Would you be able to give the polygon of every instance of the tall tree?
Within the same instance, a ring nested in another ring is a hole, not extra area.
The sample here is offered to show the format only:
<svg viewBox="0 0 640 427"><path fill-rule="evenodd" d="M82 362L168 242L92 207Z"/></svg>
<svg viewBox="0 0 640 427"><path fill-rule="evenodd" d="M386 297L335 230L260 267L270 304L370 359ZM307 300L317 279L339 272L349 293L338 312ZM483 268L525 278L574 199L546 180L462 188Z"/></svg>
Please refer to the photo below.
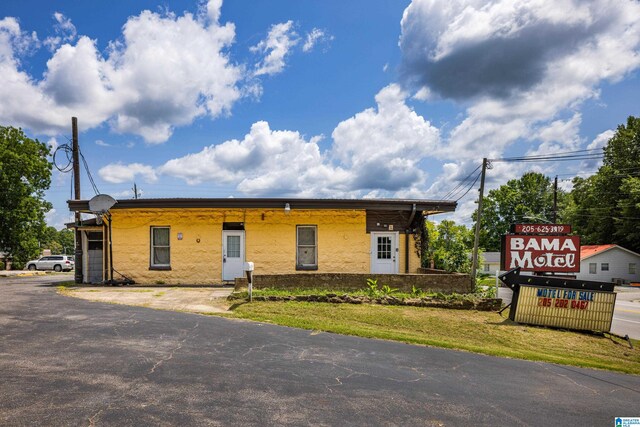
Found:
<svg viewBox="0 0 640 427"><path fill-rule="evenodd" d="M550 221L553 217L553 185L550 179L541 173L533 172L527 172L521 178L508 181L505 185L490 191L484 200L480 238L480 247L486 251L500 251L501 236L508 232L512 223ZM564 193L558 189L558 200L560 205L564 197ZM477 211L473 213L474 227L477 216ZM532 220L526 217L537 218Z"/></svg>
<svg viewBox="0 0 640 427"><path fill-rule="evenodd" d="M0 251L5 252L14 259L14 263L19 266L30 258L38 255L40 239L45 231L44 214L51 209L51 204L44 200L44 191L49 188L51 175L51 165L48 161L49 149L45 144L27 137L22 130L11 127L0 126Z"/></svg>
<svg viewBox="0 0 640 427"><path fill-rule="evenodd" d="M592 244L604 244L615 243L640 253L640 118L630 116L626 125L620 125L614 135L604 148L604 161L597 173L588 178L574 178L571 198L564 215L574 226L574 230L582 236L583 243Z"/></svg>
<svg viewBox="0 0 640 427"><path fill-rule="evenodd" d="M427 265L429 265L429 261L433 260L435 268L453 272L469 272L470 268L470 252L473 242L473 232L463 225L456 225L454 221L449 220L445 220L436 225L430 221L426 221L427 233L429 237L424 257Z"/></svg>

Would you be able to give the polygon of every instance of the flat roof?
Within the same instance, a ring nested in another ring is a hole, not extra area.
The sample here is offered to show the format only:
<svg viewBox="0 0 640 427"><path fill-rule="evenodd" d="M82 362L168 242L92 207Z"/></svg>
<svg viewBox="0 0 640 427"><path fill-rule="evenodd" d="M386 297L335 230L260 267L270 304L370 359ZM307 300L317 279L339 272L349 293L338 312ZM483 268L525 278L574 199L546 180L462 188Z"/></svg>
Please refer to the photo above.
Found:
<svg viewBox="0 0 640 427"><path fill-rule="evenodd" d="M291 209L356 209L373 210L412 211L415 204L416 211L422 211L426 214L432 214L448 212L454 212L458 202L447 200L380 199L310 199L288 198L149 198L145 199L121 199L110 209L163 208L242 208L283 209L288 202ZM67 200L70 211L89 212L89 200Z"/></svg>

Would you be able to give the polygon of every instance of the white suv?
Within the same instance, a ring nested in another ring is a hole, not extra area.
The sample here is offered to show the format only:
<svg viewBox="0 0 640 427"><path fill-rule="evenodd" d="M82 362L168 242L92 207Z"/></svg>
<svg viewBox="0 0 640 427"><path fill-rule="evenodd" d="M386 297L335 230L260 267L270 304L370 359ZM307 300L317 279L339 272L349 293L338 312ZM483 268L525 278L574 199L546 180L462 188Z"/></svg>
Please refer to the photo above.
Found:
<svg viewBox="0 0 640 427"><path fill-rule="evenodd" d="M60 255L52 255L43 257L37 260L32 260L26 263L26 268L31 271L40 270L53 270L57 272L64 271L69 271L74 269L74 260L72 256Z"/></svg>

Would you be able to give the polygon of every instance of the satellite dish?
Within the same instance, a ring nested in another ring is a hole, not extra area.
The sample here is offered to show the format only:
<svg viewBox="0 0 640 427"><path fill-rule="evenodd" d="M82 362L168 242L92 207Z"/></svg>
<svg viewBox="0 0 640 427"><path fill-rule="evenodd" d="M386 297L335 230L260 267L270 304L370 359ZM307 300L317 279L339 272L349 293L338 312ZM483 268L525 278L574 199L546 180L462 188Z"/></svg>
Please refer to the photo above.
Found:
<svg viewBox="0 0 640 427"><path fill-rule="evenodd" d="M100 194L95 196L88 202L90 211L94 213L106 213L113 205L117 203L115 199L108 195L104 194Z"/></svg>

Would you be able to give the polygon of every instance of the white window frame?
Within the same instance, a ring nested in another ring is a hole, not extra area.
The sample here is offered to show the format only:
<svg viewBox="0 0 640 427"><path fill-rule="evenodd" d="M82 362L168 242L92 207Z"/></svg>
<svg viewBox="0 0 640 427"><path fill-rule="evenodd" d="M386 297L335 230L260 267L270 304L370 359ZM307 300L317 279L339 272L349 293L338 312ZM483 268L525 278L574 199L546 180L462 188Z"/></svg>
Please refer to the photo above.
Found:
<svg viewBox="0 0 640 427"><path fill-rule="evenodd" d="M170 243L171 239L170 226L150 226L150 268L154 269L169 269L171 265L171 247ZM156 247L169 248L169 263L165 264L154 264L154 251ZM169 234L168 239L168 245L154 245L154 229L167 229Z"/></svg>
<svg viewBox="0 0 640 427"><path fill-rule="evenodd" d="M636 263L629 263L628 268L629 275L630 274L636 274Z"/></svg>
<svg viewBox="0 0 640 427"><path fill-rule="evenodd" d="M318 229L317 225L296 225L296 270L318 270ZM315 247L315 260L314 264L301 264L298 258L298 254L301 247ZM314 231L314 245L300 245L299 240L299 230L302 228L312 228Z"/></svg>
<svg viewBox="0 0 640 427"><path fill-rule="evenodd" d="M589 263L589 274L597 274L597 263Z"/></svg>
<svg viewBox="0 0 640 427"><path fill-rule="evenodd" d="M601 271L609 271L609 264L608 262L606 263L601 263Z"/></svg>

